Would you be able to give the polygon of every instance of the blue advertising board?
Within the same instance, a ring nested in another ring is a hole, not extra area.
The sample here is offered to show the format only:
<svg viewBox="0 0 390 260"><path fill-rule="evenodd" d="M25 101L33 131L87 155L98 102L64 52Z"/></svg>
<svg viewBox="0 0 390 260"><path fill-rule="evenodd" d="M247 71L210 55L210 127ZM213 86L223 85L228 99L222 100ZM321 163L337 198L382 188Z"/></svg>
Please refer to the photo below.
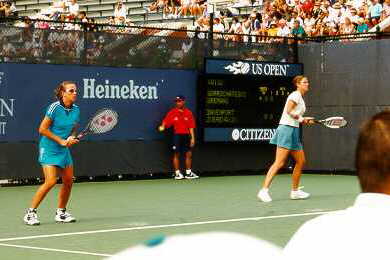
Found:
<svg viewBox="0 0 390 260"><path fill-rule="evenodd" d="M183 95L187 97L187 107L195 112L195 89L197 78L197 71L183 70L163 70L120 68L97 67L89 66L30 64L18 64L2 63L0 67L0 141L10 142L19 141L35 141L39 139L38 128L48 105L55 101L53 91L59 83L66 80L75 81L78 87L78 98L77 103L81 111L81 126L85 125L90 117L100 108L109 107L117 111L120 117L120 122L114 130L104 135L88 137L88 140L154 140L162 138L161 134L157 132L156 128L160 123L167 111L174 105L173 100L176 95Z"/></svg>

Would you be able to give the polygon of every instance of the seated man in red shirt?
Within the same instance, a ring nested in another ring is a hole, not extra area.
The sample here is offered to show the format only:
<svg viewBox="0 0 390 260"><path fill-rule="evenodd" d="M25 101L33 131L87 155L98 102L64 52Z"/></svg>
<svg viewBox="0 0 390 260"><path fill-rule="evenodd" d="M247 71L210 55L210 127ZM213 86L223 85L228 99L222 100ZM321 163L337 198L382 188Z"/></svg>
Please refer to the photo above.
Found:
<svg viewBox="0 0 390 260"><path fill-rule="evenodd" d="M159 131L163 131L167 128L173 126L174 133L173 140L173 144L172 148L174 153L173 158L173 165L175 172L175 179L194 179L199 177L191 171L192 161L192 149L195 144L195 134L194 136L195 121L191 111L185 107L185 96L176 96L175 99L175 108L173 108L168 112L159 128ZM181 152L185 154L185 159L186 173L184 177L180 170L180 156Z"/></svg>

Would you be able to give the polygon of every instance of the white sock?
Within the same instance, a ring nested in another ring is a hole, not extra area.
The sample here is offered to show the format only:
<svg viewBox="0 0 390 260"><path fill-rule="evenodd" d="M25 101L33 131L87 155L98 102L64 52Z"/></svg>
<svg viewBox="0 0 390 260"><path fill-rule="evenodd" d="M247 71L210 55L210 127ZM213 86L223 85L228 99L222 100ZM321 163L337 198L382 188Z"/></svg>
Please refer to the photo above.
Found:
<svg viewBox="0 0 390 260"><path fill-rule="evenodd" d="M191 169L186 169L186 173L187 175L191 174Z"/></svg>
<svg viewBox="0 0 390 260"><path fill-rule="evenodd" d="M262 188L261 191L268 192L269 190L269 188Z"/></svg>
<svg viewBox="0 0 390 260"><path fill-rule="evenodd" d="M176 170L175 173L176 175L181 174L180 170Z"/></svg>

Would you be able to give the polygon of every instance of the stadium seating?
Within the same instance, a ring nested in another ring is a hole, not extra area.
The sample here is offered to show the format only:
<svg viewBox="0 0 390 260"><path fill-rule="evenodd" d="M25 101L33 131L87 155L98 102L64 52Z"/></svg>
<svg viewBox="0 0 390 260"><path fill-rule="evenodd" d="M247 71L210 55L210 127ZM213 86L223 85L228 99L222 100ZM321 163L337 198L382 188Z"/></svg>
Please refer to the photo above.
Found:
<svg viewBox="0 0 390 260"><path fill-rule="evenodd" d="M156 0L123 0L128 10L128 18L133 22L137 24L150 24L161 23L167 20L162 20L162 13L152 12L148 11L148 6ZM106 22L108 17L113 16L115 5L118 0L79 0L78 3L80 7L80 11L86 11L88 17L93 18L98 22L102 23ZM16 6L19 16L33 16L39 13L40 10L48 8L53 1L51 0L16 0ZM188 18L179 19L179 21L191 25L194 23L194 19ZM166 22L174 22L169 20Z"/></svg>

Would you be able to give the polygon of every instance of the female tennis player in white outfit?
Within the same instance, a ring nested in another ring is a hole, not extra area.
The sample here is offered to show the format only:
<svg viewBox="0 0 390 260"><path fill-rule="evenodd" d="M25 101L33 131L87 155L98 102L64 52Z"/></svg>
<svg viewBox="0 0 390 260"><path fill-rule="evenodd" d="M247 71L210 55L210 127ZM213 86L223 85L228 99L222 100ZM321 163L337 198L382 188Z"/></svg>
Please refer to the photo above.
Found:
<svg viewBox="0 0 390 260"><path fill-rule="evenodd" d="M287 160L289 155L291 155L295 161L295 166L292 175L292 189L290 195L291 199L307 199L310 195L299 188L299 183L305 161L305 156L300 138L299 128L300 124L313 124L314 122L312 118L308 118L302 117L306 110L305 102L304 102L303 97L309 89L309 82L307 78L301 75L295 77L293 80L293 84L295 85L297 90L293 92L288 96L277 130L270 143L277 145L276 152L276 157L274 162L268 171L262 187L257 195L258 199L264 202L271 202L272 200L269 194L269 188L274 177L277 173L284 165Z"/></svg>

